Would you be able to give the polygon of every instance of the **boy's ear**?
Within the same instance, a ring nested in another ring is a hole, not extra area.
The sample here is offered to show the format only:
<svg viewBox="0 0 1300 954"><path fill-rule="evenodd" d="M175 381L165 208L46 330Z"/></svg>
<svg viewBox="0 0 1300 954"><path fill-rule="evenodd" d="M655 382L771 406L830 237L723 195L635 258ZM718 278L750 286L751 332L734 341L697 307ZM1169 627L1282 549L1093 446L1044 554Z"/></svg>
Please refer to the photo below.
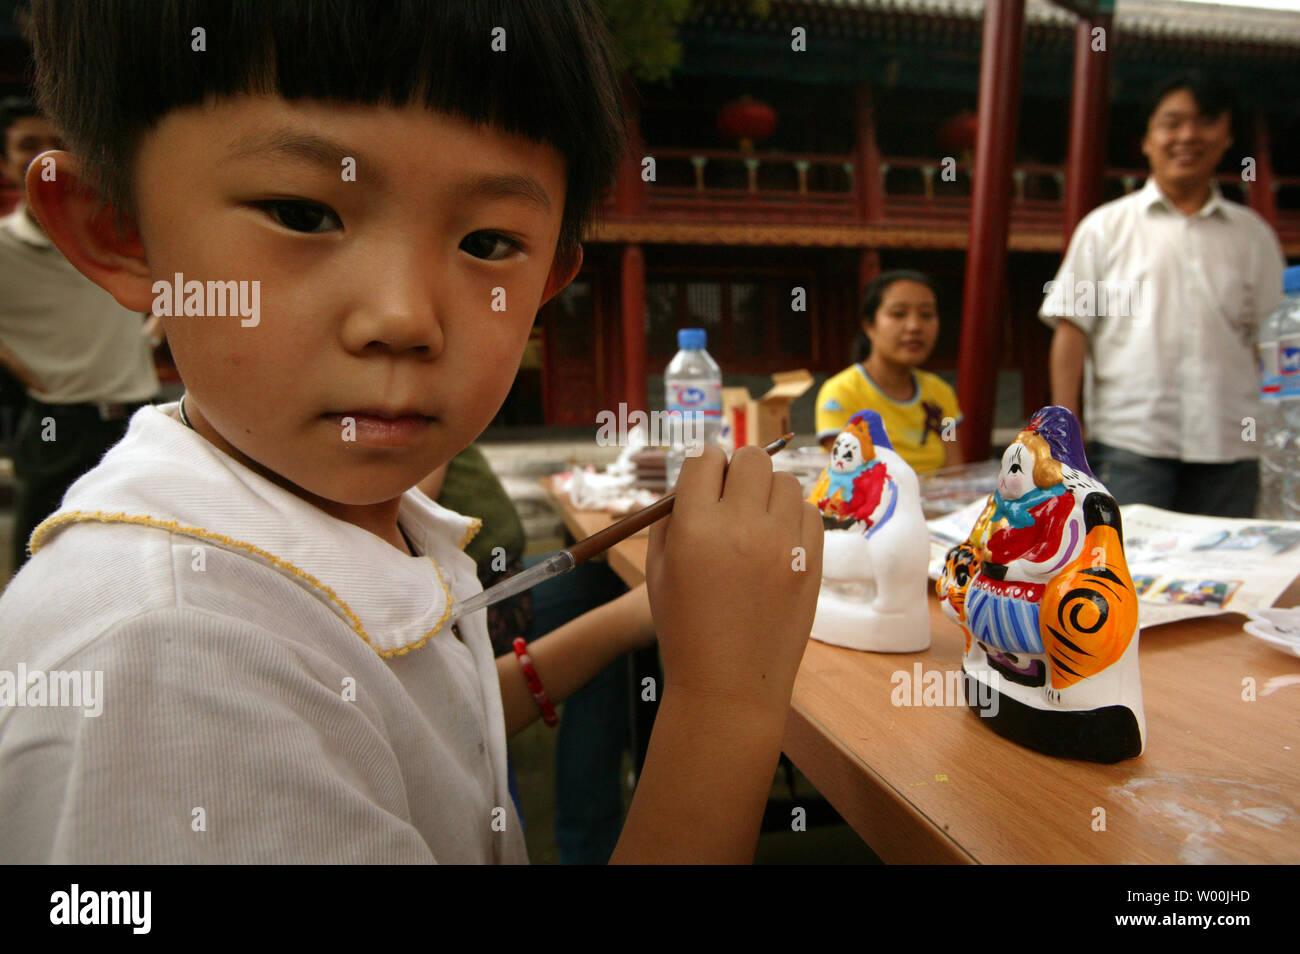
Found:
<svg viewBox="0 0 1300 954"><path fill-rule="evenodd" d="M43 153L29 165L26 177L28 205L49 238L77 270L112 295L124 308L140 313L151 313L154 298L149 268L135 224L124 219L120 229L114 225L114 211L105 205L85 178L77 159L65 150ZM47 160L52 158L54 165L52 171Z"/></svg>
<svg viewBox="0 0 1300 954"><path fill-rule="evenodd" d="M567 260L556 259L553 263L539 306L539 308L547 302L572 281L580 269L584 258L582 246L580 244L573 255Z"/></svg>

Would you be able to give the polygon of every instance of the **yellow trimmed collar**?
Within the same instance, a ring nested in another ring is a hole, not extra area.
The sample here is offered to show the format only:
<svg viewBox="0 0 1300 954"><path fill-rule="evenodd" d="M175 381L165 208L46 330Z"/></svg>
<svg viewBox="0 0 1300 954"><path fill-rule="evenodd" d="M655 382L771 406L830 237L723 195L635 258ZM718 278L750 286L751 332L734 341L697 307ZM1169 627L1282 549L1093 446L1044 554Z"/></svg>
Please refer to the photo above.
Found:
<svg viewBox="0 0 1300 954"><path fill-rule="evenodd" d="M481 527L481 522L441 507L415 488L402 495L397 520L423 556L406 555L370 532L328 515L233 459L170 416L173 405L145 406L133 415L126 437L107 453L99 465L72 485L58 510L35 528L29 544L34 555L56 535L82 523L110 523L152 527L251 558L285 575L326 604L382 657L399 656L419 647L448 624L455 599L466 599L480 589L473 560L461 551Z"/></svg>

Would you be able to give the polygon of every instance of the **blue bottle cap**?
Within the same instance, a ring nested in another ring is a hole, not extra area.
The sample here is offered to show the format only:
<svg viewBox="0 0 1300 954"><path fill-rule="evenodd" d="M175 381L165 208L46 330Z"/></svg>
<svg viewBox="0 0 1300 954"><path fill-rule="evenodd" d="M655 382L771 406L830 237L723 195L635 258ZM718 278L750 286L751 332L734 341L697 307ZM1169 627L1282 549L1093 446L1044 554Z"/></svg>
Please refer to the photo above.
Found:
<svg viewBox="0 0 1300 954"><path fill-rule="evenodd" d="M1288 267L1284 270L1283 281L1284 295L1300 294L1300 265Z"/></svg>
<svg viewBox="0 0 1300 954"><path fill-rule="evenodd" d="M707 342L707 334L705 329L697 328L685 328L678 330L677 339L679 348L686 350L705 350Z"/></svg>

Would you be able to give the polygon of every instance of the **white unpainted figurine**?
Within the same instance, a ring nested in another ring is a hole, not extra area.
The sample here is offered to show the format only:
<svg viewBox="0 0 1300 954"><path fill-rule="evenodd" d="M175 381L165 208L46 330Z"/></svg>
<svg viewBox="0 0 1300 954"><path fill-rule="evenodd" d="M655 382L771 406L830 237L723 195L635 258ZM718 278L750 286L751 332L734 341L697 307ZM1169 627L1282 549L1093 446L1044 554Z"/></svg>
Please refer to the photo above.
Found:
<svg viewBox="0 0 1300 954"><path fill-rule="evenodd" d="M856 413L833 443L830 463L808 498L837 523L824 532L823 579L811 635L822 642L854 649L881 652L916 652L930 647L928 580L929 544L916 473L893 449L878 412L867 410Z"/></svg>

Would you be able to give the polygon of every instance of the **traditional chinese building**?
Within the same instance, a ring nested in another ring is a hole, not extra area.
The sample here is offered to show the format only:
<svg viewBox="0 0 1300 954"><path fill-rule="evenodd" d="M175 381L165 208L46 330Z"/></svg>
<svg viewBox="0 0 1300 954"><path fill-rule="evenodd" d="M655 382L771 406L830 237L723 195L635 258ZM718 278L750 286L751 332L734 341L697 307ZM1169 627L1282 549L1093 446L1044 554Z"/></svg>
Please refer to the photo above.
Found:
<svg viewBox="0 0 1300 954"><path fill-rule="evenodd" d="M683 28L684 59L669 84L643 85L627 96L636 144L574 284L538 316L536 367L522 369L520 387L542 393L541 408L509 407L513 423L590 426L597 410L628 402L662 407L661 371L676 350L675 328L702 325L728 382L763 390L767 372L806 366L822 378L851 361L859 289L882 268L913 267L933 274L940 284L941 336L929 367L952 378L958 365L985 3L980 0L770 0L767 17L754 14L750 0L706 0ZM1103 201L1140 187L1147 171L1139 146L1145 126L1144 100L1159 79L1187 67L1215 70L1234 88L1239 101L1234 140L1218 174L1226 197L1255 207L1277 230L1289 259L1300 257L1300 26L1300 14L1150 0L1121 0L1089 51L1108 58L1108 116L1103 115ZM1066 241L1066 175L1077 15L1041 0L1026 0L1018 127L1013 150L1004 304L996 320L1002 366L998 423L1015 424L1048 398L1047 353L1051 333L1035 318L1045 283L1053 277ZM794 406L795 425L811 430L811 393ZM807 290L807 311L791 308L796 285ZM807 47L792 49L801 27Z"/></svg>
<svg viewBox="0 0 1300 954"><path fill-rule="evenodd" d="M968 266L981 53L1006 58L1005 49L989 50L984 0L700 0L680 33L685 56L669 83L629 85L626 99L634 145L574 283L541 312L516 385L497 425L591 428L600 409L662 406L661 371L676 350L676 328L703 326L728 382L763 392L769 372L803 367L823 378L850 363L860 288L883 268L914 267L935 275L940 288L941 335L929 368L955 378L970 305ZM1097 193L1104 202L1141 186L1146 165L1139 150L1147 92L1160 78L1189 67L1218 71L1238 95L1234 140L1218 175L1226 197L1253 206L1274 226L1290 259L1300 253L1300 14L1156 0L1024 0L1018 89L1003 90L1007 115L994 114L992 144L1008 151L1011 171L1006 231L1005 281L978 290L1003 305L975 310L996 340L982 343L1000 367L996 423L1014 424L1047 400L1048 331L1035 317L1045 283L1053 277L1073 219L1087 209L1068 209L1067 175L1079 12L1104 25L1088 48L1099 88L1084 143L1097 151ZM0 93L20 92L30 66L23 46L6 19L0 27ZM813 392L794 405L794 425L809 431ZM990 0L988 10L1002 17L1018 0ZM1014 144L996 137L1015 125Z"/></svg>

